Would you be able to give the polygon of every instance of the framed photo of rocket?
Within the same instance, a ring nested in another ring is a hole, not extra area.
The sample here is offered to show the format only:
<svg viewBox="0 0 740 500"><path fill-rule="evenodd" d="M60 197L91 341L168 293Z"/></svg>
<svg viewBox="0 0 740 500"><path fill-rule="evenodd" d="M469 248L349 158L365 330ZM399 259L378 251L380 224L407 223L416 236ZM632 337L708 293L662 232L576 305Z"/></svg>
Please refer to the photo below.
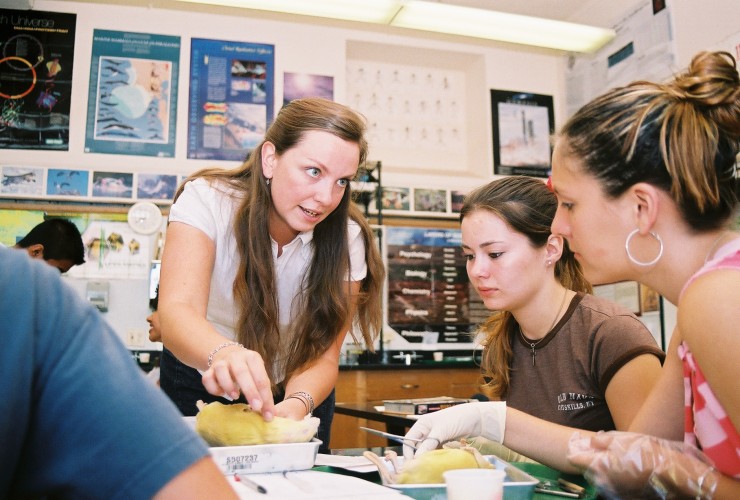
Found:
<svg viewBox="0 0 740 500"><path fill-rule="evenodd" d="M554 113L552 96L531 93L491 89L492 122L494 154L494 175L526 175L538 177L549 177L551 169L551 147L550 138L554 132Z"/></svg>

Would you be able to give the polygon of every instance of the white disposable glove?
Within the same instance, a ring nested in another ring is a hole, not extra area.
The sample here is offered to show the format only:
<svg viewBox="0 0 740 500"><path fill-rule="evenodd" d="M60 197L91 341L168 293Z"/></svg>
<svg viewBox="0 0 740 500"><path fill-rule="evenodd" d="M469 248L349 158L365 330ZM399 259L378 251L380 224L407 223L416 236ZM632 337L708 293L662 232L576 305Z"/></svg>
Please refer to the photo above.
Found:
<svg viewBox="0 0 740 500"><path fill-rule="evenodd" d="M421 416L405 436L409 438L423 440L413 443L416 447L416 452L409 446L404 446L404 458L409 459L439 447L446 442L463 438L482 436L488 439L499 443L503 442L504 436L506 413L506 404L502 401L495 402L475 402L458 405Z"/></svg>

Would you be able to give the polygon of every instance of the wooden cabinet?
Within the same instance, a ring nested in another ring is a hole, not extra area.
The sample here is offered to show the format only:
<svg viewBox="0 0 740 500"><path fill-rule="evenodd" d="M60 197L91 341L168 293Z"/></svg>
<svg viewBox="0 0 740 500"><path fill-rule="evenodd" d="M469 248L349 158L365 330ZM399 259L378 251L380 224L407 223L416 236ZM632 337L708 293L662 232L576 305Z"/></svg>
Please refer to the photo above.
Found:
<svg viewBox="0 0 740 500"><path fill-rule="evenodd" d="M340 371L336 387L336 403L355 403L376 402L380 405L384 399L418 398L424 397L447 396L467 398L479 392L478 379L480 372L479 367L459 368L443 368L425 369L406 367L378 370L352 370ZM383 438L370 435L360 430L360 426L370 427L385 430L384 424L344 415L335 414L332 427L330 447L335 449L340 448L361 448L386 445L387 441Z"/></svg>

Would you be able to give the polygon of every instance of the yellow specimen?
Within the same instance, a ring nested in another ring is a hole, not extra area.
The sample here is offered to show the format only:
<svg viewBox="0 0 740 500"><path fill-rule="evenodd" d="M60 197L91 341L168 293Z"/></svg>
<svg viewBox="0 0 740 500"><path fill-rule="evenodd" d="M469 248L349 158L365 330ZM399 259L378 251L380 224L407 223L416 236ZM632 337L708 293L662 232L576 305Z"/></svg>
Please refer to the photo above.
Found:
<svg viewBox="0 0 740 500"><path fill-rule="evenodd" d="M455 469L486 468L494 468L487 460L478 461L474 453L464 449L436 449L428 452L415 459L406 462L397 478L397 484L429 484L444 483L443 472Z"/></svg>
<svg viewBox="0 0 740 500"><path fill-rule="evenodd" d="M299 421L281 417L274 417L272 421L266 422L259 413L252 411L249 405L240 403L225 405L217 402L199 406L200 410L196 417L196 430L206 441L210 446L236 446L262 444L291 443L309 442L316 433L319 425L319 418L309 416Z"/></svg>
<svg viewBox="0 0 740 500"><path fill-rule="evenodd" d="M454 449L438 449L427 452L411 460L406 461L400 467L395 452L387 451L384 458L392 463L394 472L390 472L386 466L376 454L368 451L363 453L364 456L374 462L386 484L437 484L444 483L443 473L448 470L459 469L484 468L495 468L492 464L474 448L465 447Z"/></svg>

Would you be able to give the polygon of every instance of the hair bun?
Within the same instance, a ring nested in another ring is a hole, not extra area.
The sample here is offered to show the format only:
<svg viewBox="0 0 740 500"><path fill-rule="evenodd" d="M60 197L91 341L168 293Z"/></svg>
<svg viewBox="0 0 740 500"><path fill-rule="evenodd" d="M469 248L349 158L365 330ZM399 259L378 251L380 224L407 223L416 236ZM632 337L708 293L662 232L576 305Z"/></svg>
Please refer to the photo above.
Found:
<svg viewBox="0 0 740 500"><path fill-rule="evenodd" d="M698 104L706 106L720 106L724 105L737 106L740 99L740 79L737 72L735 58L728 52L711 52L705 51L697 54L693 57L687 71L677 76L670 86L682 98L694 101Z"/></svg>

